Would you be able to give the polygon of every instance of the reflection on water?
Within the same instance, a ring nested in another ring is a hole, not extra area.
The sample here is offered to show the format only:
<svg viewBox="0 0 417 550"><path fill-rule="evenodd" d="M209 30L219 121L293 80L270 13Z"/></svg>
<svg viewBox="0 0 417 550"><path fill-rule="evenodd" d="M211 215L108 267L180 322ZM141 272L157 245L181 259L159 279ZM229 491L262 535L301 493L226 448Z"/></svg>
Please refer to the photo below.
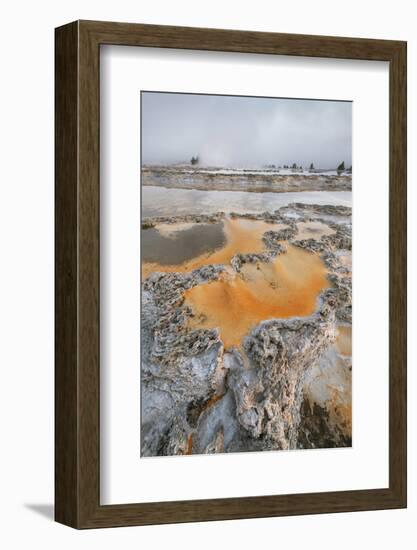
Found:
<svg viewBox="0 0 417 550"><path fill-rule="evenodd" d="M254 326L267 319L310 315L315 311L317 298L322 290L329 287L324 264L318 255L289 245L287 252L279 256L272 263L245 264L239 274L231 272L227 273L219 280L192 288L185 292L186 303L192 307L195 315L190 325L194 328L219 328L220 336L226 348L240 345L243 338Z"/></svg>
<svg viewBox="0 0 417 550"><path fill-rule="evenodd" d="M234 191L205 191L168 188L153 186L142 186L142 217L171 216L189 214L211 214L222 211L227 212L249 213L269 211L273 211L292 202L299 202L311 204L326 204L351 206L351 191L332 192L328 191L280 193L258 193Z"/></svg>
<svg viewBox="0 0 417 550"><path fill-rule="evenodd" d="M168 233L166 227L161 231L155 228L142 229L141 236L141 243L142 261L156 263L163 265L181 264L186 261L212 251L222 246L225 242L225 235L223 231L223 223L214 223L210 224L195 224L188 228L176 232Z"/></svg>
<svg viewBox="0 0 417 550"><path fill-rule="evenodd" d="M265 250L265 245L262 239L263 234L267 231L281 229L286 226L279 224L271 224L260 220L232 219L226 218L223 223L223 231L227 241L222 247L212 252L202 254L196 258L195 254L191 261L175 261L180 259L173 254L172 264L164 258L162 249L149 250L148 246L153 246L152 239L146 239L142 247L143 258L156 257L155 261L142 262L142 274L145 279L151 272L159 271L168 272L189 272L204 265L219 264L229 264L233 256L238 253L256 253ZM179 237L172 239L160 237L155 243L164 242L164 246L171 246L173 252L177 246L176 241L182 242L180 236L184 233L196 231L200 229L198 223L189 230L178 232ZM200 232L202 250L209 250L210 246L203 232ZM142 240L150 229L142 230Z"/></svg>

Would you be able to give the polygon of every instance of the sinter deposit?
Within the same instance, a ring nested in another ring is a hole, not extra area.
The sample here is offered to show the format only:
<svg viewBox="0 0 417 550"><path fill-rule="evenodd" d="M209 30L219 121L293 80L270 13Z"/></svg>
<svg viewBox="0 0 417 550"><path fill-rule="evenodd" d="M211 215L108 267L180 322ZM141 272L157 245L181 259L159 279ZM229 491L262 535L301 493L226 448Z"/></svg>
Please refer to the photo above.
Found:
<svg viewBox="0 0 417 550"><path fill-rule="evenodd" d="M142 166L142 186L161 186L165 188L193 189L204 190L258 192L256 193L272 192L279 193L309 191L351 191L351 173L331 171L324 172L316 171L294 171L274 169L253 170L247 169L241 170L191 167L187 166L162 166Z"/></svg>
<svg viewBox="0 0 417 550"><path fill-rule="evenodd" d="M192 215L143 219L142 232L153 231L142 242L142 291L141 454L146 456L332 447L351 446L351 327L352 307L351 262L351 209L344 206L324 206L293 203L271 213ZM144 172L155 186L155 178L173 178L172 174L157 174ZM310 178L321 178L326 189L331 185L331 176L316 175ZM190 257L188 243L197 238L195 252ZM229 174L223 174L229 187L235 185ZM211 227L205 241L204 228ZM163 253L171 248L179 253Z"/></svg>

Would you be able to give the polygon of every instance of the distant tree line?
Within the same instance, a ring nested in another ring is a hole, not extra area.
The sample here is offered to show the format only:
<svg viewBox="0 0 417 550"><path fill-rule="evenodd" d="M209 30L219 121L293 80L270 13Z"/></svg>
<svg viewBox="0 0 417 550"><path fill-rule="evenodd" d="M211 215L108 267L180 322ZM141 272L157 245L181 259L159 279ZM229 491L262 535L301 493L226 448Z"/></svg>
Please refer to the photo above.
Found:
<svg viewBox="0 0 417 550"><path fill-rule="evenodd" d="M342 161L337 168L337 171L338 173L346 171L348 172L352 172L352 165L350 165L350 167L346 169L344 161Z"/></svg>
<svg viewBox="0 0 417 550"><path fill-rule="evenodd" d="M283 169L301 170L303 169L302 164L298 166L295 162L291 165L284 164L283 166L280 165L278 166L274 164L266 164L266 168L272 169L279 168L277 169L285 168ZM343 160L337 167L337 172L340 173L346 171L345 164ZM197 155L191 157L190 163L194 166L199 164L199 156ZM316 170L313 162L311 162L309 168L310 171ZM352 165L347 169L348 173L352 171Z"/></svg>

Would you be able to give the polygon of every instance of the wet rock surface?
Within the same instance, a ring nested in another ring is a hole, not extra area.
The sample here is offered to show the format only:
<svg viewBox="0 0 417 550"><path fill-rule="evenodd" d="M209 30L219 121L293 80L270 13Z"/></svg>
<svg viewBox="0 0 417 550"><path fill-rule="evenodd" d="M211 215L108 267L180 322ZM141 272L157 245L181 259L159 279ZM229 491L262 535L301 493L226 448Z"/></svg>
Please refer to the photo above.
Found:
<svg viewBox="0 0 417 550"><path fill-rule="evenodd" d="M351 324L352 298L351 272L346 258L351 254L351 209L346 207L309 205L295 203L271 213L232 216L284 224L283 230L264 232L265 251L257 254L236 254L227 265L208 265L187 273L153 273L142 282L141 378L141 455L147 456L271 450L347 446L351 444L351 434L345 417L334 413L338 405L335 400L315 397L313 380L331 371L338 324ZM331 287L318 295L316 312L311 316L264 320L249 332L238 347L226 349L217 329L192 329L188 323L194 312L185 303L184 294L188 289L218 280L229 270L239 273L245 263L267 263L286 252L288 243L320 256L326 267ZM319 221L334 230L332 234L309 239L297 240L297 222ZM218 223L226 214L219 213L212 216L181 216L142 222L146 223ZM345 384L350 384L351 361L336 354Z"/></svg>

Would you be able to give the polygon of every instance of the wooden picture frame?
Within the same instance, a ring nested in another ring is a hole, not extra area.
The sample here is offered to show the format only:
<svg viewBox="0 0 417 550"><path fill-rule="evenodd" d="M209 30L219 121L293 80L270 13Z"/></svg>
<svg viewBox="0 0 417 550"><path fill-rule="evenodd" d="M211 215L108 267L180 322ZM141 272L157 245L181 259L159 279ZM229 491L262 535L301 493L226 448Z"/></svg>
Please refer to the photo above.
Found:
<svg viewBox="0 0 417 550"><path fill-rule="evenodd" d="M92 528L278 516L401 508L406 504L406 42L393 41L148 25L85 21L77 21L56 29L56 103L56 254L55 411L55 520L75 528ZM318 493L116 505L100 505L99 490L100 486L99 447L100 443L99 264L99 96L99 66L100 46L105 44L315 57L383 61L389 62L390 107L389 150L389 240L389 488Z"/></svg>

